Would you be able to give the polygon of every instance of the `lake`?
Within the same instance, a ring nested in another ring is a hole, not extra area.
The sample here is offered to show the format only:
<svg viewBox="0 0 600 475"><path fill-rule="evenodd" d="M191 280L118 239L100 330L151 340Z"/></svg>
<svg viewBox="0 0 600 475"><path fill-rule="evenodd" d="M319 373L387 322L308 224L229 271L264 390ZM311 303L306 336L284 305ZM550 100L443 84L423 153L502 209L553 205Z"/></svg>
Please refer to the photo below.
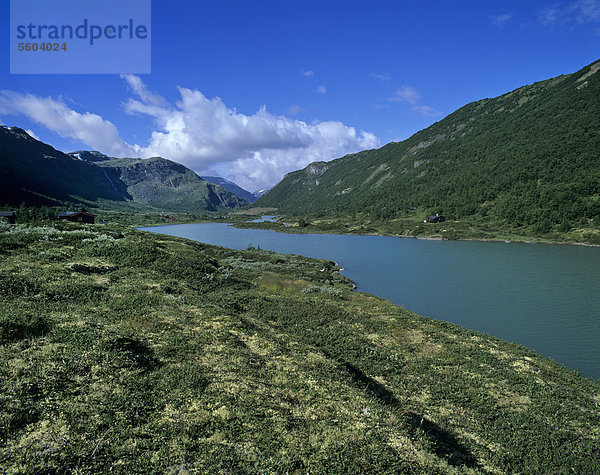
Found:
<svg viewBox="0 0 600 475"><path fill-rule="evenodd" d="M570 368L577 369L586 377L600 380L600 248L576 246L464 241L439 241L408 239L385 236L365 236L318 234L289 234L263 230L239 229L220 223L157 226L138 229L176 236L236 249L245 249L250 245L279 252L334 260L345 268L342 273L357 283L358 290L378 295L419 314L454 323L524 345Z"/></svg>

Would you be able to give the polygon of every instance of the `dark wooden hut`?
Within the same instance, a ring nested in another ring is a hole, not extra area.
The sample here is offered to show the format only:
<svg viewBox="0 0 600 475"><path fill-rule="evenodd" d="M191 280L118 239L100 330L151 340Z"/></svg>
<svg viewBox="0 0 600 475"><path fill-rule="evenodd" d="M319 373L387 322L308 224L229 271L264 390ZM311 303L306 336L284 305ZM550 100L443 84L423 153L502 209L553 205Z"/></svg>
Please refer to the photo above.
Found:
<svg viewBox="0 0 600 475"><path fill-rule="evenodd" d="M0 218L6 218L10 224L15 224L16 222L16 215L15 211L7 211L5 212L0 212Z"/></svg>
<svg viewBox="0 0 600 475"><path fill-rule="evenodd" d="M58 219L65 219L69 221L85 223L94 224L95 219L95 215L83 210L75 212L58 212Z"/></svg>
<svg viewBox="0 0 600 475"><path fill-rule="evenodd" d="M425 221L425 222L430 223L440 223L445 221L446 219L444 216L437 214L436 215L428 216Z"/></svg>

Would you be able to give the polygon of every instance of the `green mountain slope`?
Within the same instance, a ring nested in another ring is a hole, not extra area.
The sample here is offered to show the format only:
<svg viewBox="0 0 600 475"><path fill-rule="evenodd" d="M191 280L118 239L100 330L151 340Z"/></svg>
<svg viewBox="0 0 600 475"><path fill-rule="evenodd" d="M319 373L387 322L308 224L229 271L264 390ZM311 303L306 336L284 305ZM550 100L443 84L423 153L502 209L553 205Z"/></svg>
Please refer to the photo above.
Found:
<svg viewBox="0 0 600 475"><path fill-rule="evenodd" d="M154 157L147 159L126 158L120 159L108 157L99 160L96 154L96 164L100 167L117 175L122 183L126 185L127 191L133 198L136 203L159 207L176 211L186 211L202 209L215 211L220 208L229 208L241 206L247 204L244 199L218 185L208 182L189 169L182 165L160 157Z"/></svg>
<svg viewBox="0 0 600 475"><path fill-rule="evenodd" d="M125 202L132 199L124 186L112 188L110 180L119 185L118 177L113 174L112 170L104 170L91 163L76 159L55 149L50 146L31 137L23 130L15 127L9 128L0 126L0 203L17 205L23 202L32 205L53 205L65 202L92 203L102 200Z"/></svg>
<svg viewBox="0 0 600 475"><path fill-rule="evenodd" d="M0 127L0 203L12 206L16 206L23 202L28 205L57 205L78 204L92 207L146 209L150 210L190 212L240 206L246 204L245 200L218 186L207 182L182 165L159 157L147 159L116 159L97 152L75 152L67 155L29 136L23 129Z"/></svg>
<svg viewBox="0 0 600 475"><path fill-rule="evenodd" d="M391 143L379 149L360 152L329 162L314 163L299 171L290 173L266 195L257 201L256 206L277 206L281 212L310 214L365 213L374 219L385 220L393 219L411 207L433 213L440 212L454 219L474 216L500 220L512 226L528 226L538 231L589 223L600 216L600 61L577 72L523 87L497 98L480 100L467 105L403 142Z"/></svg>

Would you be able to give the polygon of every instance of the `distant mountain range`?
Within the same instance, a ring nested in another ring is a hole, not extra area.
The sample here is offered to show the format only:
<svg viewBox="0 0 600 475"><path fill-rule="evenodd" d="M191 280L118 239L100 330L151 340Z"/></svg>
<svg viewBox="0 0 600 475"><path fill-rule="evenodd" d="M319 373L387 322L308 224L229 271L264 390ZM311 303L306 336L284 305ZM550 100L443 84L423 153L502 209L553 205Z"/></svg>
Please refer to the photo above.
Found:
<svg viewBox="0 0 600 475"><path fill-rule="evenodd" d="M238 196L245 199L248 203L252 203L270 191L272 187L263 188L253 192L249 192L233 182L220 177L210 176L203 176L202 178L209 182L216 184L230 191Z"/></svg>
<svg viewBox="0 0 600 475"><path fill-rule="evenodd" d="M360 152L329 162L312 163L302 170L290 173L267 194L256 202L257 206L278 208L279 212L303 214L363 214L382 221L393 219L414 206L431 214L443 213L454 220L471 216L483 219L492 218L511 225L532 227L539 231L547 231L556 227L567 229L572 225L587 225L600 221L600 60L579 71L523 87L493 99L484 99L469 104L402 142L391 143L379 149Z"/></svg>
<svg viewBox="0 0 600 475"><path fill-rule="evenodd" d="M202 178L208 182L218 185L227 190L242 198L248 202L248 203L252 203L259 198L255 194L244 189L235 183L223 178L215 176L202 176Z"/></svg>
<svg viewBox="0 0 600 475"><path fill-rule="evenodd" d="M16 206L23 202L29 205L54 205L77 204L95 207L144 209L149 210L189 212L239 207L248 204L244 199L219 186L204 180L185 166L160 157L146 159L132 158L113 158L94 151L82 151L65 154L42 142L35 139L19 128L0 126L0 204Z"/></svg>
<svg viewBox="0 0 600 475"><path fill-rule="evenodd" d="M273 188L271 187L266 188L260 189L254 192L253 194L257 199L261 197L267 193Z"/></svg>

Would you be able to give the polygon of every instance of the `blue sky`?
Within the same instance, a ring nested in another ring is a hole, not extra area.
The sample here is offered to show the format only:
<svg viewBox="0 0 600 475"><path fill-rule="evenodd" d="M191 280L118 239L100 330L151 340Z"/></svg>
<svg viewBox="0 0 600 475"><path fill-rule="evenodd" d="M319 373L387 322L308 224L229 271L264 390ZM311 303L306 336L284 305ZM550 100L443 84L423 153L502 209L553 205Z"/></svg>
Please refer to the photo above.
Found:
<svg viewBox="0 0 600 475"><path fill-rule="evenodd" d="M600 0L528 1L311 1L280 0L276 1L152 1L152 74L135 75L9 75L9 1L0 0L0 123L22 127L61 150L96 149L114 156L162 156L176 160L203 174L218 174L252 190L275 184L286 173L316 160L329 160L352 152L406 138L473 100L500 95L520 86L577 70L600 58Z"/></svg>

